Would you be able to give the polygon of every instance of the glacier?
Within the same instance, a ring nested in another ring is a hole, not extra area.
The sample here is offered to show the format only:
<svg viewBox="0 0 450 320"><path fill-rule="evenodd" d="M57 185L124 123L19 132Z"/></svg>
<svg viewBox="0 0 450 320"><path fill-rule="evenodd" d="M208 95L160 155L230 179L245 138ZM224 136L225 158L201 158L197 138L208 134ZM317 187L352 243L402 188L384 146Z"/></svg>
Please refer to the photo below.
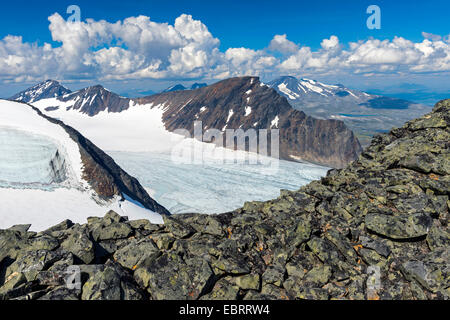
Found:
<svg viewBox="0 0 450 320"><path fill-rule="evenodd" d="M199 164L173 162L170 153L106 151L127 172L138 179L153 198L168 209L172 214L187 213L218 213L231 211L243 206L246 201L265 201L278 197L281 189L296 190L307 183L325 176L329 168L307 163L299 163L280 160L276 174L267 174L264 170L264 164L238 163L220 163L216 161L205 161Z"/></svg>
<svg viewBox="0 0 450 320"><path fill-rule="evenodd" d="M0 127L0 187L25 188L29 187L36 188L47 188L53 185L56 185L66 180L65 160L58 148L57 144L47 137L29 133L18 130Z"/></svg>
<svg viewBox="0 0 450 320"><path fill-rule="evenodd" d="M266 201L278 196L281 189L295 190L304 185L325 176L329 168L307 163L280 161L276 174L267 174L267 165L261 164L229 163L223 160L246 158L247 153L224 148L215 148L213 144L198 141L167 131L162 119L166 104L155 105L151 104L141 105L130 101L130 108L118 113L103 111L92 117L71 108L76 101L62 102L52 98L38 101L34 105L47 115L61 120L75 128L113 158L115 162L129 174L135 177L155 200L174 214L185 213L219 213L237 209L247 201ZM172 158L173 150L181 150L188 153L197 149L201 150L203 160L201 164L176 162ZM53 106L59 106L59 109L47 109ZM256 156L248 154L251 159Z"/></svg>
<svg viewBox="0 0 450 320"><path fill-rule="evenodd" d="M120 195L110 200L102 200L83 177L83 165L79 147L62 126L49 121L25 104L0 99L0 229L5 229L17 224L31 224L31 231L42 231L66 219L70 219L75 223L84 223L88 217L95 216L101 217L111 209L123 216L128 216L130 220L147 219L156 224L163 224L164 222L160 214L147 210L125 195L125 200Z"/></svg>

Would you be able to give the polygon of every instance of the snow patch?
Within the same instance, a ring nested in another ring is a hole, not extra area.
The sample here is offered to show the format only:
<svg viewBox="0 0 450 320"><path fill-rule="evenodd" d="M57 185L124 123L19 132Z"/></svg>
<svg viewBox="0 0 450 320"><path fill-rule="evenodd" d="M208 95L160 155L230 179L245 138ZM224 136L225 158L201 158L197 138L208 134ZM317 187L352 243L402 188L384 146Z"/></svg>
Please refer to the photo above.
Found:
<svg viewBox="0 0 450 320"><path fill-rule="evenodd" d="M314 82L315 81L309 80L305 81L301 81L301 84L310 90L315 92L324 96L327 96L321 92L325 91L324 90L318 86L314 85ZM311 84L312 82L313 84Z"/></svg>
<svg viewBox="0 0 450 320"><path fill-rule="evenodd" d="M5 229L17 224L32 224L31 231L42 231L66 219L70 219L73 223L86 223L86 219L91 216L103 217L109 210L113 210L119 214L124 216L128 216L130 220L146 219L155 224L163 224L162 217L158 214L138 206L134 203L127 200L123 201L118 198L111 202L105 203L98 203L93 200L90 193L74 189L61 188L51 191L27 189L8 189L0 188L0 196L2 200L2 205L0 208L0 229Z"/></svg>
<svg viewBox="0 0 450 320"><path fill-rule="evenodd" d="M226 128L229 122L229 121L233 115L234 113L233 109L230 109L229 112L226 122L225 126L222 129L223 132Z"/></svg>
<svg viewBox="0 0 450 320"><path fill-rule="evenodd" d="M114 151L145 152L169 152L183 137L165 129L162 119L165 106L164 104L155 105L151 104L143 105L130 101L130 108L119 113L103 111L92 117L73 109L66 111L66 107L71 105L71 103L62 102L52 98L38 101L33 105L42 111L52 117L59 118L67 124L82 132L84 136L94 142L101 150ZM60 106L59 110L49 111L44 109L49 106Z"/></svg>
<svg viewBox="0 0 450 320"><path fill-rule="evenodd" d="M287 88L287 85L284 83L280 83L282 84L278 85L278 89L289 97L289 99L293 100L298 98L299 96L298 94L294 92Z"/></svg>
<svg viewBox="0 0 450 320"><path fill-rule="evenodd" d="M271 128L276 127L278 127L279 118L278 115L271 121Z"/></svg>

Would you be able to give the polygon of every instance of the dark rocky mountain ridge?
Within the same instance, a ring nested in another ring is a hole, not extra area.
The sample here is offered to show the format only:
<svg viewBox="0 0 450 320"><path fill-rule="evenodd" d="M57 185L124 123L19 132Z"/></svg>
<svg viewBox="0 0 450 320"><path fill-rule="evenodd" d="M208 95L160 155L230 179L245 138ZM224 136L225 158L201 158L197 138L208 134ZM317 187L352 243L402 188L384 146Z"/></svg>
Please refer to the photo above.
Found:
<svg viewBox="0 0 450 320"><path fill-rule="evenodd" d="M63 102L74 101L74 104L69 108L88 114L89 116L93 116L101 112L106 110L109 112L121 112L129 107L130 99L128 98L122 97L106 89L100 85L85 88L73 93L58 97L58 100Z"/></svg>
<svg viewBox="0 0 450 320"><path fill-rule="evenodd" d="M140 104L164 105L165 110L163 118L166 127L170 132L179 129L188 129L193 136L194 121L202 121L205 130L215 128L219 130L232 129L280 129L280 159L291 160L299 159L335 167L342 167L357 157L361 150L358 140L342 121L334 120L321 120L310 117L301 111L294 110L285 98L281 96L274 90L262 84L257 77L241 77L224 80L209 86L195 90L164 93L141 98L134 100Z"/></svg>
<svg viewBox="0 0 450 320"><path fill-rule="evenodd" d="M112 300L183 299L187 300L234 299L346 299L397 300L450 299L450 230L449 226L450 192L450 99L438 102L432 112L386 134L376 136L368 148L346 168L329 170L327 176L295 191L282 191L280 197L271 201L246 203L242 209L217 215L185 214L165 217L165 225L152 225L147 220L130 221L110 211L104 218L90 218L84 226L66 221L40 233L27 232L29 226L15 226L7 230L0 230L0 299L85 300ZM81 289L70 289L65 285L66 269L75 264L82 274Z"/></svg>

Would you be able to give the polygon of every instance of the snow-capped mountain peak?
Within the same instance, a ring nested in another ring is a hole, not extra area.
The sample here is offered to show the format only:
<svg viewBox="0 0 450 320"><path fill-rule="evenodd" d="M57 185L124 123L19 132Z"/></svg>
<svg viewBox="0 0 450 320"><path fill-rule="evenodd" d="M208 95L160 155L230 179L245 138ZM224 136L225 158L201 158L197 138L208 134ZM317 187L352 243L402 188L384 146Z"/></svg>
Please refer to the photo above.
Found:
<svg viewBox="0 0 450 320"><path fill-rule="evenodd" d="M427 107L408 101L390 97L369 94L365 92L351 89L341 84L332 85L322 83L318 81L304 78L298 79L291 76L286 76L275 79L267 84L287 98L289 102L295 109L303 111L307 114L322 119L336 119L343 120L349 128L355 132L363 145L367 145L370 141L372 136L381 131L389 131L392 127L402 125L405 121L418 117L427 112ZM408 109L408 112L402 112L398 110Z"/></svg>
<svg viewBox="0 0 450 320"><path fill-rule="evenodd" d="M71 91L63 86L58 82L54 80L46 80L31 87L23 91L18 93L10 98L9 100L19 101L23 102L32 103L39 100L48 98L52 98L71 93Z"/></svg>
<svg viewBox="0 0 450 320"><path fill-rule="evenodd" d="M298 79L291 76L285 76L276 79L268 83L269 86L275 89L290 100L301 100L305 98L319 98L323 97L334 98L332 97L340 98L348 96L352 97L355 99L362 99L366 94L362 92L351 90L341 85L333 85L325 84L315 80L304 78Z"/></svg>

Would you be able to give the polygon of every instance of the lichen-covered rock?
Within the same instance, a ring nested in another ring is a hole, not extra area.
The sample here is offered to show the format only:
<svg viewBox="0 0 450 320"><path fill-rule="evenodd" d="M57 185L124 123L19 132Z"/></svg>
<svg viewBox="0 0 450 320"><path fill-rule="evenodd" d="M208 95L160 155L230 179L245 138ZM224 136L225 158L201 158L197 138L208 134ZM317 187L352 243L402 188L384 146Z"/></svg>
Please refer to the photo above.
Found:
<svg viewBox="0 0 450 320"><path fill-rule="evenodd" d="M285 268L279 265L275 265L273 266L269 266L266 270L262 276L263 284L272 284L277 286L280 287L284 279L285 271L286 273Z"/></svg>
<svg viewBox="0 0 450 320"><path fill-rule="evenodd" d="M9 228L8 229L8 230L17 231L21 233L22 233L26 234L30 228L31 226L31 224L24 224L20 225L15 225Z"/></svg>
<svg viewBox="0 0 450 320"><path fill-rule="evenodd" d="M14 272L7 278L3 286L0 287L0 295L5 294L9 291L16 288L27 281L27 279L23 273L21 272Z"/></svg>
<svg viewBox="0 0 450 320"><path fill-rule="evenodd" d="M67 251L72 253L76 258L80 259L83 263L88 264L92 262L95 257L95 253L94 244L91 240L88 230L86 226L75 225L68 231L68 235L66 239L61 243L61 248Z"/></svg>
<svg viewBox="0 0 450 320"><path fill-rule="evenodd" d="M143 265L135 271L134 276L137 282L141 287L145 288L153 299L166 299L170 300L183 299L198 299L207 289L213 285L214 274L211 268L207 262L200 258L192 258L184 260L177 254L170 253L166 253L152 261L147 265Z"/></svg>
<svg viewBox="0 0 450 320"><path fill-rule="evenodd" d="M412 239L426 236L432 223L432 219L429 214L422 213L416 214L404 215L400 216L380 214L367 214L365 221L366 227L370 230L378 234L394 239L402 240L403 239Z"/></svg>
<svg viewBox="0 0 450 320"><path fill-rule="evenodd" d="M360 238L359 238L363 247L375 250L377 253L385 257L386 258L390 255L391 251L388 245L384 243L385 242L381 239L377 240L370 237L361 236Z"/></svg>
<svg viewBox="0 0 450 320"><path fill-rule="evenodd" d="M69 289L65 286L61 286L53 289L48 292L39 298L37 299L40 300L57 300L55 301L62 300L79 300L80 298L80 294L81 290L71 289Z"/></svg>
<svg viewBox="0 0 450 320"><path fill-rule="evenodd" d="M239 291L239 287L238 287L231 282L230 279L225 278L220 280L214 285L214 286L211 292L205 295L200 298L202 300L233 300L237 299Z"/></svg>
<svg viewBox="0 0 450 320"><path fill-rule="evenodd" d="M238 287L244 290L259 290L260 288L260 280L261 278L259 274L249 274L241 276L235 277L235 282Z"/></svg>
<svg viewBox="0 0 450 320"><path fill-rule="evenodd" d="M6 258L15 259L20 252L22 248L26 247L26 241L27 237L23 235L20 231L10 230L0 230L0 263Z"/></svg>
<svg viewBox="0 0 450 320"><path fill-rule="evenodd" d="M174 236L180 239L185 238L195 233L195 230L190 226L186 223L184 223L180 217L164 216L163 218L166 229Z"/></svg>
<svg viewBox="0 0 450 320"><path fill-rule="evenodd" d="M417 281L420 285L434 293L439 292L444 293L444 290L450 286L450 248L441 248L428 254L419 260L409 260L402 264L401 269L409 281Z"/></svg>
<svg viewBox="0 0 450 320"><path fill-rule="evenodd" d="M96 273L83 285L82 292L82 300L120 300L121 296L120 277L113 267L105 267L103 271Z"/></svg>
<svg viewBox="0 0 450 320"><path fill-rule="evenodd" d="M312 269L303 277L303 281L307 287L315 287L319 288L326 284L329 280L332 274L332 270L330 266L319 266Z"/></svg>
<svg viewBox="0 0 450 320"><path fill-rule="evenodd" d="M110 240L115 240L128 238L133 232L133 230L128 224L112 221L112 222L105 224L102 223L93 229L92 236L95 241Z"/></svg>
<svg viewBox="0 0 450 320"><path fill-rule="evenodd" d="M44 235L28 239L27 244L27 250L53 250L59 247L60 244L58 240L48 235Z"/></svg>
<svg viewBox="0 0 450 320"><path fill-rule="evenodd" d="M212 266L220 271L222 271L226 273L236 275L245 274L250 272L250 269L243 259L245 257L241 256L223 256L218 259L214 261L213 260Z"/></svg>
<svg viewBox="0 0 450 320"><path fill-rule="evenodd" d="M34 281L39 272L43 270L46 270L56 262L62 258L62 254L58 252L45 250L38 250L36 251L28 251L8 267L7 271L12 274L16 272L23 273L28 281Z"/></svg>
<svg viewBox="0 0 450 320"><path fill-rule="evenodd" d="M128 222L128 223L133 229L137 229L138 230L145 235L147 235L153 232L160 230L162 227L161 225L153 224L150 221L143 219L139 220L133 220Z"/></svg>
<svg viewBox="0 0 450 320"><path fill-rule="evenodd" d="M51 235L60 234L61 232L66 230L72 227L74 224L72 221L67 219L67 220L64 221L41 232L40 234L44 234Z"/></svg>
<svg viewBox="0 0 450 320"><path fill-rule="evenodd" d="M427 243L431 250L435 250L441 248L449 248L450 246L450 231L448 226L443 226L438 223L435 223L431 228L428 233L426 239Z"/></svg>
<svg viewBox="0 0 450 320"><path fill-rule="evenodd" d="M160 255L160 251L151 239L144 239L140 240L132 239L128 244L117 250L114 254L114 260L122 266L131 270L135 270L141 262L149 259L151 260L155 259Z"/></svg>
<svg viewBox="0 0 450 320"><path fill-rule="evenodd" d="M296 299L307 300L327 300L328 298L328 294L327 290L320 288L300 288L297 293L295 297Z"/></svg>

